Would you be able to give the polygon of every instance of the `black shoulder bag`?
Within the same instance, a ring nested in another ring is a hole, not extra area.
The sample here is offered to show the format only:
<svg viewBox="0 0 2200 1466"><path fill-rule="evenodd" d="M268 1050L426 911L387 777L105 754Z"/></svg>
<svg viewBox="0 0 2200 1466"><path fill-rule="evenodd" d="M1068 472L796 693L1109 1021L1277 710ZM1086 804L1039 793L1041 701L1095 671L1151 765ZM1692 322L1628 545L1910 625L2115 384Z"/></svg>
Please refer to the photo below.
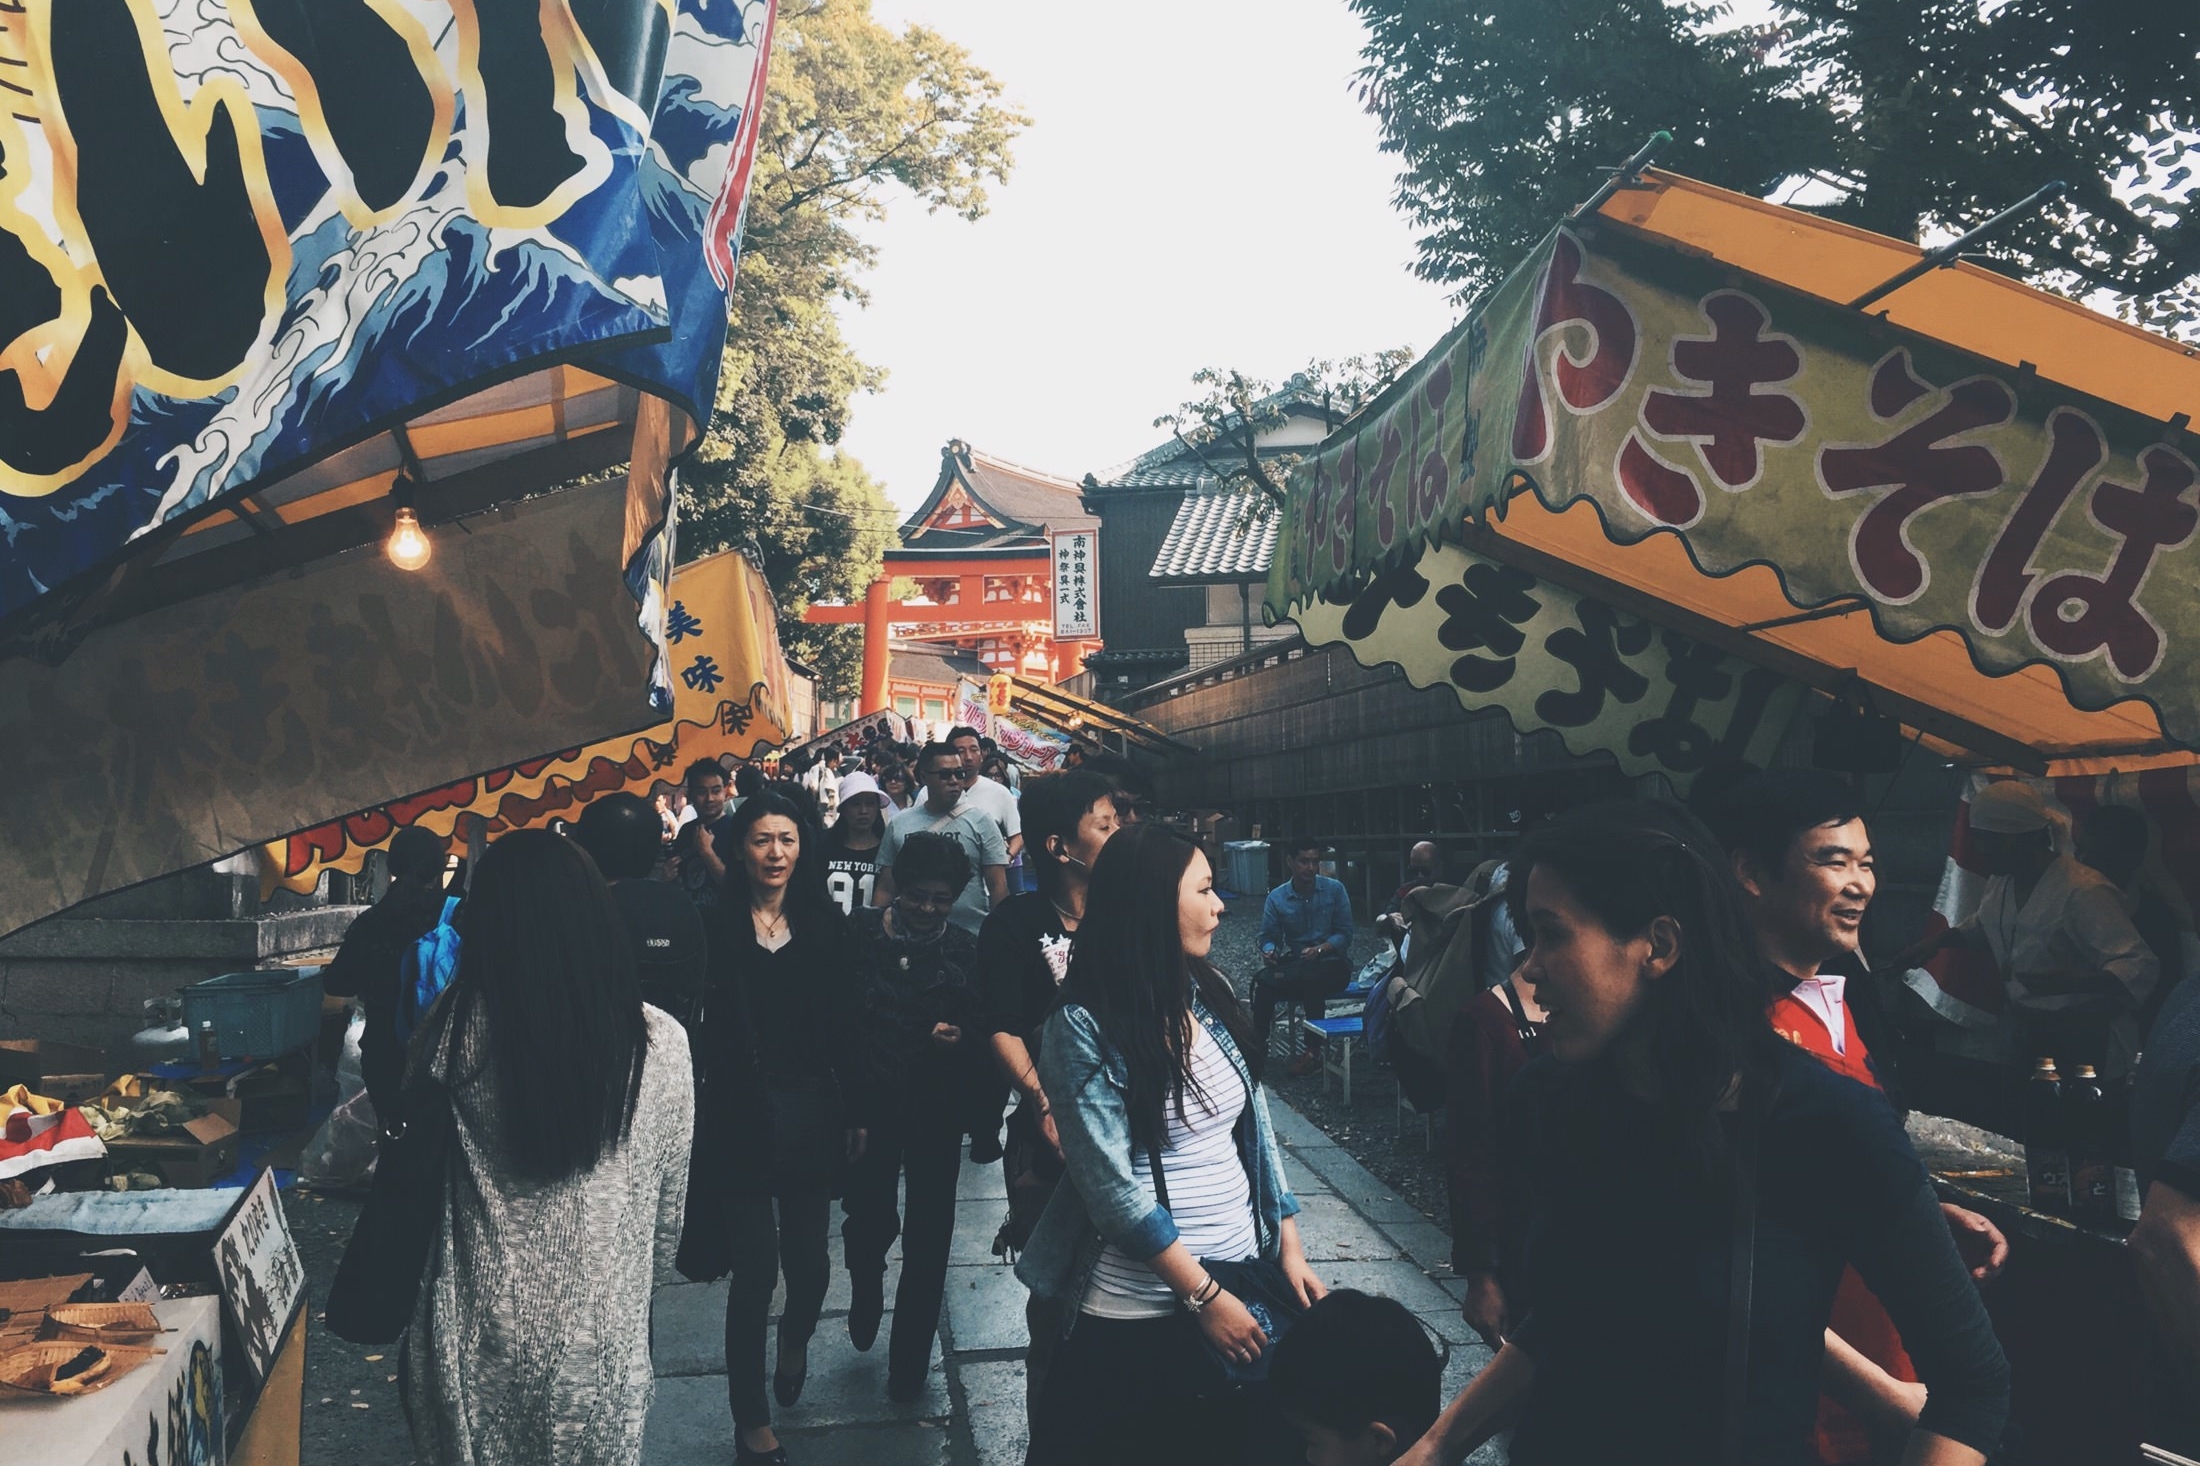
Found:
<svg viewBox="0 0 2200 1466"><path fill-rule="evenodd" d="M441 1236L448 1176L455 1139L455 1124L448 1090L429 1064L402 1090L399 1118L385 1122L370 1190L331 1286L326 1311L327 1326L339 1337L360 1344L387 1344L400 1338L412 1320L429 1260ZM459 1018L454 1007L437 1044L447 1064Z"/></svg>
<svg viewBox="0 0 2200 1466"><path fill-rule="evenodd" d="M1218 1350L1201 1327L1197 1316L1180 1304L1176 1317L1178 1362L1176 1377L1187 1382L1194 1396L1207 1397L1265 1384L1274 1348L1306 1309L1277 1261L1257 1257L1240 1260L1201 1260L1201 1267L1226 1291L1247 1308L1268 1338L1267 1347L1253 1360L1239 1363ZM1165 1210L1170 1207L1165 1171L1158 1151L1152 1154L1157 1201Z"/></svg>

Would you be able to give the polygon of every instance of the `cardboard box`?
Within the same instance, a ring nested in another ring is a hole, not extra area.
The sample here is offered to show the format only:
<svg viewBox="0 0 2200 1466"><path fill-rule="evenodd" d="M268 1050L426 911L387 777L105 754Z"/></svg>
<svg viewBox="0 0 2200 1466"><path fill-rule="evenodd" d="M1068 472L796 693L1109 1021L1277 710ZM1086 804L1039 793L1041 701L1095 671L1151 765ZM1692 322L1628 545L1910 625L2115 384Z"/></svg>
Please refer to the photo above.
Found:
<svg viewBox="0 0 2200 1466"><path fill-rule="evenodd" d="M102 1050L74 1044L36 1039L0 1040L0 1091L22 1083L34 1093L74 1104L96 1096L107 1088L106 1057Z"/></svg>
<svg viewBox="0 0 2200 1466"><path fill-rule="evenodd" d="M236 1167L242 1105L238 1100L226 1099L211 1102L210 1112L186 1125L184 1134L153 1137L133 1137L106 1142L111 1173L142 1170L158 1173L169 1186L186 1189L204 1189Z"/></svg>
<svg viewBox="0 0 2200 1466"><path fill-rule="evenodd" d="M233 1092L243 1107L238 1129L247 1134L294 1131L306 1125L310 1114L310 1086L306 1077L270 1067L238 1079Z"/></svg>

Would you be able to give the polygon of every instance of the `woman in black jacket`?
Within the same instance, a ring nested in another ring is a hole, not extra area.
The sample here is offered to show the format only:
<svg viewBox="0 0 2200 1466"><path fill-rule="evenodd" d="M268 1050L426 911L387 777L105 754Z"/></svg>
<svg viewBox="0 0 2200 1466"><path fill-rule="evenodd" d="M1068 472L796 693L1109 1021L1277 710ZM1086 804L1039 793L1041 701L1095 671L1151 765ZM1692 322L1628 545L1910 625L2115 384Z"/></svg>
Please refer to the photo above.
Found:
<svg viewBox="0 0 2200 1466"><path fill-rule="evenodd" d="M1824 1333L1843 1266L1851 1263L1891 1312L1930 1395L1903 1459L1913 1466L1980 1463L1999 1440L2008 1405L2008 1367L1920 1164L1885 1098L1775 1036L1727 859L1701 825L1675 806L1630 800L1583 809L1529 835L1513 859L1512 901L1528 950L1519 974L1546 1010L1546 1050L1512 1084L1509 1163L1529 1179L1532 1205L1525 1255L1535 1310L1405 1458L1406 1466L1451 1466L1508 1423L1515 1466L1591 1461L1798 1466L1807 1459L1820 1385Z"/></svg>
<svg viewBox="0 0 2200 1466"><path fill-rule="evenodd" d="M859 1156L865 1139L844 1096L851 1069L850 958L845 921L825 888L821 836L797 804L774 791L750 795L731 819L726 889L710 939L711 980L702 1024L698 1067L703 1077L695 1183L713 1192L703 1208L690 1207L691 1235L699 1212L724 1228L731 1263L725 1346L738 1462L786 1462L764 1393L764 1344L778 1272L784 1266L788 1292L780 1324L771 1391L781 1405L795 1404L806 1380L808 1342L817 1325L829 1279L828 1239L831 1205L847 1161Z"/></svg>

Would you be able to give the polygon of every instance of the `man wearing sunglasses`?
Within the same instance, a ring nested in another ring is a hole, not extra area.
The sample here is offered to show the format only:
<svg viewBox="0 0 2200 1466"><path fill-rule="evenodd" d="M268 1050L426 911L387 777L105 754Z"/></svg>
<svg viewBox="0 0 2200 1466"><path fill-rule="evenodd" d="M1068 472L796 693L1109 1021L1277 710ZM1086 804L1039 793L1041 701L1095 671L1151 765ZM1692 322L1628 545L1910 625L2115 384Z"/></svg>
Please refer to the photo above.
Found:
<svg viewBox="0 0 2200 1466"><path fill-rule="evenodd" d="M1018 802L1006 785L983 776L984 746L980 735L971 727L959 725L949 729L945 742L954 750L968 777L963 782L964 798L993 818L1001 828L1011 864L1015 863L1021 852L1023 843Z"/></svg>
<svg viewBox="0 0 2200 1466"><path fill-rule="evenodd" d="M967 791L978 778L975 768L966 768L952 745L937 742L926 745L919 757L919 775L925 792L922 801L890 820L877 853L878 870L871 905L889 906L895 895L891 866L905 838L916 833L935 833L954 839L968 856L974 872L957 897L949 922L975 935L991 907L1007 898L1008 841L999 822L968 798Z"/></svg>

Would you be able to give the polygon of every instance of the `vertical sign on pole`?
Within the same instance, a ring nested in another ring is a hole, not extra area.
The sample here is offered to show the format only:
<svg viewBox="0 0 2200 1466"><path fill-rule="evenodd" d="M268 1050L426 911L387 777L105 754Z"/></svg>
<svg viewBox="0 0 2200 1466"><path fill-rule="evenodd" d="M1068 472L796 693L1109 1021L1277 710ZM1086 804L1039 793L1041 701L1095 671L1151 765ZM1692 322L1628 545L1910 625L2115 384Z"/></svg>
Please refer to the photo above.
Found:
<svg viewBox="0 0 2200 1466"><path fill-rule="evenodd" d="M1058 642L1096 639L1099 635L1097 608L1097 532L1093 528L1055 530L1050 535L1054 641Z"/></svg>

